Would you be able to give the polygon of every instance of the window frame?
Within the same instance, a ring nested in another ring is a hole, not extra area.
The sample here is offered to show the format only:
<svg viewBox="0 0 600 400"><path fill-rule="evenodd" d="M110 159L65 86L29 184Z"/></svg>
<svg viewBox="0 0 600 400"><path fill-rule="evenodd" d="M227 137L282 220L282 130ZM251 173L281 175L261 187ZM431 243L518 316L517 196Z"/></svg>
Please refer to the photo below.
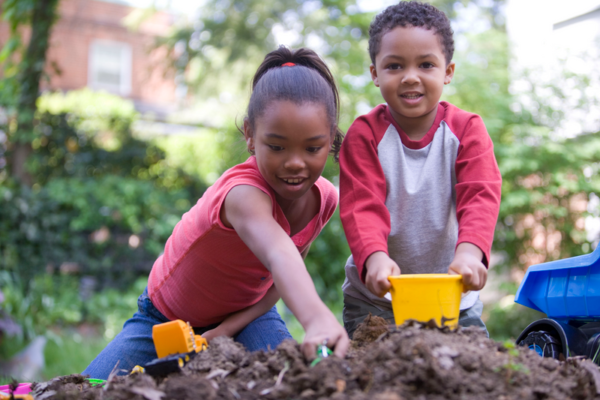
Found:
<svg viewBox="0 0 600 400"><path fill-rule="evenodd" d="M129 43L109 40L101 40L97 39L92 41L89 46L88 57L88 86L95 90L104 90L124 96L130 95L132 90L131 86L132 70L132 50ZM120 68L119 75L120 81L119 85L113 85L96 81L95 78L98 71L99 67L95 60L96 56L94 50L100 46L112 47L120 49Z"/></svg>

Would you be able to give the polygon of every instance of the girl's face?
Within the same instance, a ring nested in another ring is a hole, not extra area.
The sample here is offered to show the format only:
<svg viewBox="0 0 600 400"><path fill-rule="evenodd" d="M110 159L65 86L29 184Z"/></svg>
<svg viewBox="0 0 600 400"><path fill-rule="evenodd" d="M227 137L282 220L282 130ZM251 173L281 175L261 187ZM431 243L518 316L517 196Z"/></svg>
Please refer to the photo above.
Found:
<svg viewBox="0 0 600 400"><path fill-rule="evenodd" d="M282 100L271 102L261 116L256 118L253 131L247 121L244 125L244 130L248 148L254 150L260 173L276 193L277 200L280 205L301 199L310 189L320 176L325 166L332 142L331 135L331 125L324 106L317 103L306 103L299 105L289 101Z"/></svg>

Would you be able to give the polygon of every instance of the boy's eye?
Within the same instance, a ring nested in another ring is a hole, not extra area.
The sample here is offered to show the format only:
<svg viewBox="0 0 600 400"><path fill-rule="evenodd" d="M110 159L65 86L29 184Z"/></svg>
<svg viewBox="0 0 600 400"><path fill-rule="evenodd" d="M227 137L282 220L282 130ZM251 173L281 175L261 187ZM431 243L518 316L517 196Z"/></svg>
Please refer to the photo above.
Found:
<svg viewBox="0 0 600 400"><path fill-rule="evenodd" d="M279 151L283 150L283 147L282 146L274 145L268 145L269 148L274 151Z"/></svg>
<svg viewBox="0 0 600 400"><path fill-rule="evenodd" d="M426 69L429 69L434 67L434 65L433 64L429 62L426 62L422 64L422 67Z"/></svg>
<svg viewBox="0 0 600 400"><path fill-rule="evenodd" d="M313 147L308 147L307 150L308 152L315 153L319 151L322 147L320 146L311 146Z"/></svg>
<svg viewBox="0 0 600 400"><path fill-rule="evenodd" d="M389 65L388 64L388 69L394 70L401 69L401 65L396 63L394 63Z"/></svg>

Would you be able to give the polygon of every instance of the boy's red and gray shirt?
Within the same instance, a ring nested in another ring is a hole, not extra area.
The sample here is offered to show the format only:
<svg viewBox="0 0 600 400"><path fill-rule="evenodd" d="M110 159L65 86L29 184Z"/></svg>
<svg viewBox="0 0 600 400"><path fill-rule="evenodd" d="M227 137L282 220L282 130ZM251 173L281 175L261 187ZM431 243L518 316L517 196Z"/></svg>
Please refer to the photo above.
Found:
<svg viewBox="0 0 600 400"><path fill-rule="evenodd" d="M346 280L343 287L345 294L387 308L390 302L372 295L364 285L364 264L369 255L377 251L386 252L399 266L403 274L432 273L446 273L459 243L468 242L477 246L484 252L484 265L488 265L501 196L501 177L493 151L493 144L479 115L466 112L446 102L439 102L435 123L420 141L412 141L396 123L386 105L379 105L366 115L359 117L351 126L342 145L340 160L340 215L352 254L346 265ZM474 293L463 298L461 309L469 308L477 301L478 295Z"/></svg>

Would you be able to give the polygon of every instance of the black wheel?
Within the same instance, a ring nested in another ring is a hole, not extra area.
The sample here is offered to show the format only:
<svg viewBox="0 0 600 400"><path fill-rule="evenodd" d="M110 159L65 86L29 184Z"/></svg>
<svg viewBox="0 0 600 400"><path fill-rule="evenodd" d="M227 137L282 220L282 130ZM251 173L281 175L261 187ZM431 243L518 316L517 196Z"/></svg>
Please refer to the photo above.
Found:
<svg viewBox="0 0 600 400"><path fill-rule="evenodd" d="M519 342L520 347L521 346L527 347L537 352L541 357L549 357L559 359L559 355L563 352L562 346L560 340L550 333L545 331L532 331L524 339Z"/></svg>

